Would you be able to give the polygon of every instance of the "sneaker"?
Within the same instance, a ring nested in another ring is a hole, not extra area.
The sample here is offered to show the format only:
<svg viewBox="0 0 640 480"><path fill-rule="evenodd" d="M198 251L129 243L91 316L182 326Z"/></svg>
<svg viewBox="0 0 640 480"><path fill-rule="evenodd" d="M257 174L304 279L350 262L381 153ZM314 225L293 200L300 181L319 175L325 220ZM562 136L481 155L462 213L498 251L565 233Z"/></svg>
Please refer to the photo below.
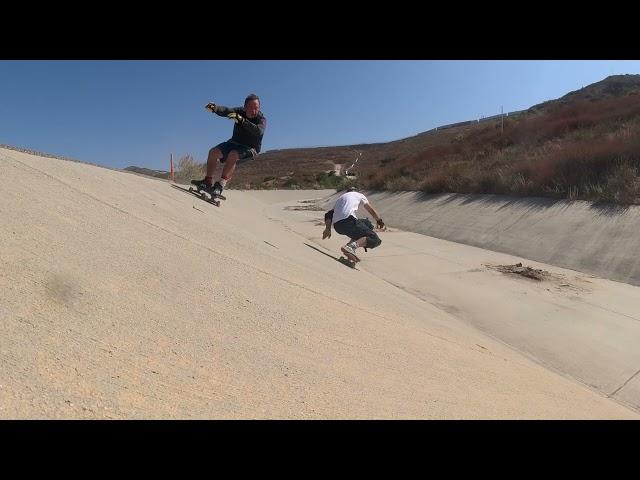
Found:
<svg viewBox="0 0 640 480"><path fill-rule="evenodd" d="M346 257L354 261L359 262L360 260L356 254L356 247L354 247L353 243L350 243L340 248L343 254L344 253Z"/></svg>
<svg viewBox="0 0 640 480"><path fill-rule="evenodd" d="M222 185L218 182L215 182L213 186L211 187L211 191L210 193L215 196L217 195L218 196L222 194L223 189Z"/></svg>
<svg viewBox="0 0 640 480"><path fill-rule="evenodd" d="M211 190L211 185L207 183L206 178L205 179L199 180L191 180L191 184L195 186L198 190L209 191L210 188Z"/></svg>

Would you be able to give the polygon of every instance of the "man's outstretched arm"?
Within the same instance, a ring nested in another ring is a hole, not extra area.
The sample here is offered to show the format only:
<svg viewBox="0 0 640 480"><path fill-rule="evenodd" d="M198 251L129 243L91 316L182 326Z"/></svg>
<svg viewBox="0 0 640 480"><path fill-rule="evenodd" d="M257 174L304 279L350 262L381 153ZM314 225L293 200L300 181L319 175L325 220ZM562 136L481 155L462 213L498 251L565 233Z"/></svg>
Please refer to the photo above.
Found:
<svg viewBox="0 0 640 480"><path fill-rule="evenodd" d="M227 117L231 113L239 113L243 109L240 107L235 107L231 108L210 102L206 106L205 108L213 113L223 117Z"/></svg>

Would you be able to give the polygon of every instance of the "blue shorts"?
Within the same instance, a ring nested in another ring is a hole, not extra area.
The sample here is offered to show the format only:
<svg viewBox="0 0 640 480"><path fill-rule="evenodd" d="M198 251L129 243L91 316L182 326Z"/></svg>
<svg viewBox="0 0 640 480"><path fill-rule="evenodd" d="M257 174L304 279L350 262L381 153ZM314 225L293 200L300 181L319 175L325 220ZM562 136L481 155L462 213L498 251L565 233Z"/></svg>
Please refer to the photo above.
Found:
<svg viewBox="0 0 640 480"><path fill-rule="evenodd" d="M237 164L243 163L254 158L258 154L253 148L232 141L228 141L221 143L215 147L220 150L223 156L219 161L224 164L230 152L234 150L238 152L239 158Z"/></svg>
<svg viewBox="0 0 640 480"><path fill-rule="evenodd" d="M345 219L336 222L333 226L336 232L342 235L348 236L353 241L357 240L363 237L367 237L366 248L375 248L381 244L381 240L374 230L373 224L367 218L361 219L357 219L352 216L350 216Z"/></svg>

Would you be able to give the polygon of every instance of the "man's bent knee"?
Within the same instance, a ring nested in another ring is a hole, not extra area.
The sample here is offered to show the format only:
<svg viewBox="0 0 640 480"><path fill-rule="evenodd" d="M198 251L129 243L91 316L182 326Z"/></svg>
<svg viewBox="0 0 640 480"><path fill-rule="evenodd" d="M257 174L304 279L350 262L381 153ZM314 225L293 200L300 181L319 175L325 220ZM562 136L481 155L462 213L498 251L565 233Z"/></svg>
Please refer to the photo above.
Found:
<svg viewBox="0 0 640 480"><path fill-rule="evenodd" d="M234 164L238 161L239 157L239 155L237 151L235 150L231 150L228 154L226 158L226 162L230 164Z"/></svg>
<svg viewBox="0 0 640 480"><path fill-rule="evenodd" d="M380 238L379 237L375 232L371 232L367 237L366 246L368 249L372 249L377 247L382 243Z"/></svg>

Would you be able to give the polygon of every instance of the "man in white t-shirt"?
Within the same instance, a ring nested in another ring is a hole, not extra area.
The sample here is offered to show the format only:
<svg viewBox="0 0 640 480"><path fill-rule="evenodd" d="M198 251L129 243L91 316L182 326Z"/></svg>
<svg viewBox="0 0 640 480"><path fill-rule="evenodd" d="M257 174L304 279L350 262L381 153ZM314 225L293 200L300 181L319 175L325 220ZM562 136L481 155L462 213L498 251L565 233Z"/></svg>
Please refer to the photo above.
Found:
<svg viewBox="0 0 640 480"><path fill-rule="evenodd" d="M369 248L374 248L380 245L381 241L376 233L372 224L368 219L359 219L355 216L358 209L361 205L376 219L377 227L381 229L385 227L384 223L376 211L370 204L366 196L356 190L352 190L345 193L338 198L333 209L325 214L325 229L323 233L323 239L331 237L331 226L333 226L337 233L347 236L352 240L341 248L342 253L354 262L361 261L356 254L356 249L360 247Z"/></svg>

